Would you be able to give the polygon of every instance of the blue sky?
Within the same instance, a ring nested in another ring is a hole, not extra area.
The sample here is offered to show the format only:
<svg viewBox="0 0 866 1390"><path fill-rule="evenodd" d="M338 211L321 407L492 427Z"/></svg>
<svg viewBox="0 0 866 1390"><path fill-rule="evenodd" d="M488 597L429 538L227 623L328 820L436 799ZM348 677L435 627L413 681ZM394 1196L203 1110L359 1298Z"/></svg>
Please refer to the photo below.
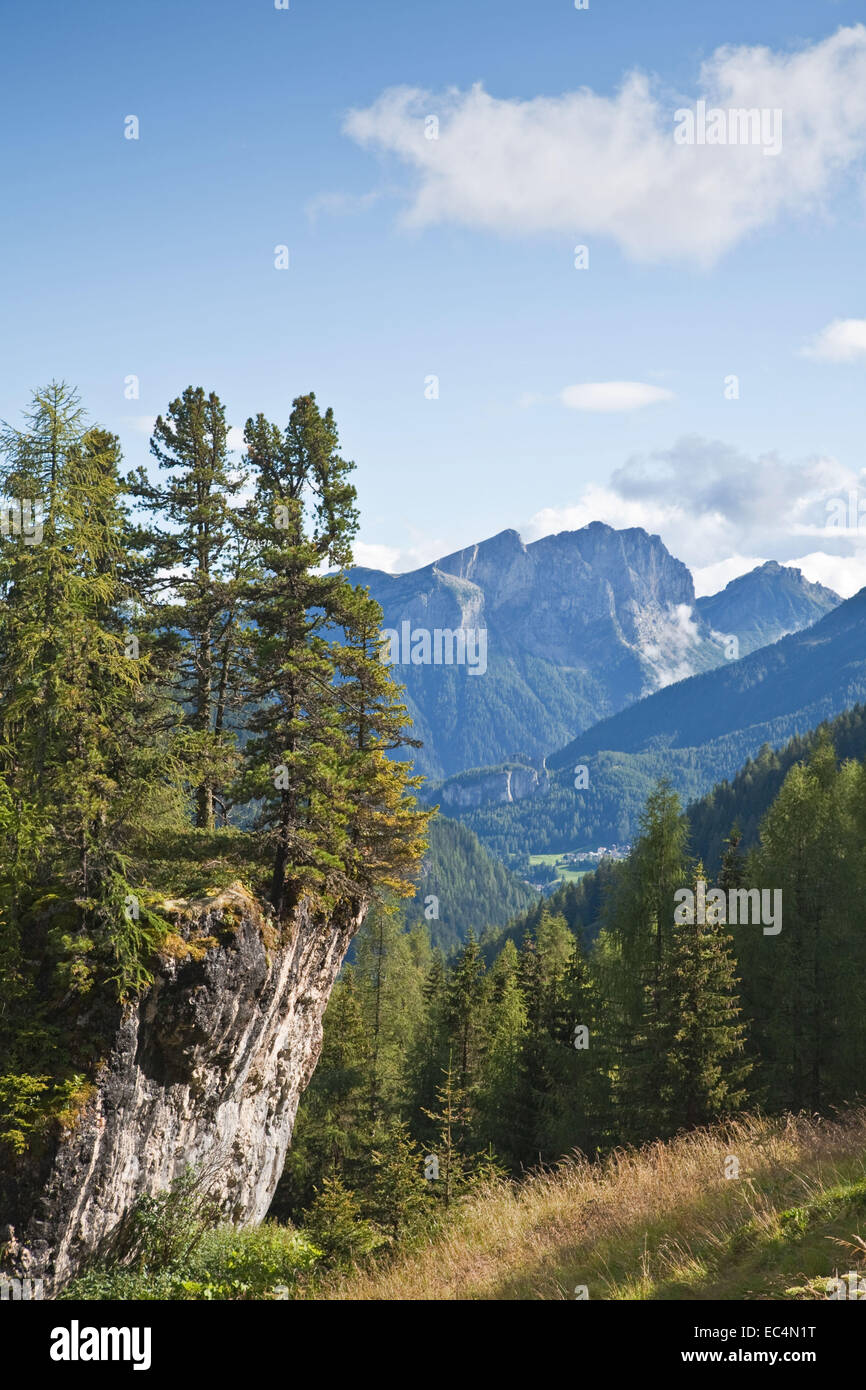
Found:
<svg viewBox="0 0 866 1390"><path fill-rule="evenodd" d="M16 421L32 389L54 375L77 382L93 415L120 433L130 465L147 459L147 422L190 382L218 390L238 427L255 410L284 421L293 396L310 389L336 410L346 454L358 462L362 561L405 569L514 525L529 539L594 518L656 530L710 589L760 559L804 560L804 571L848 593L866 583L862 530L821 535L827 500L862 489L866 308L863 270L866 35L853 2L694 5L694 0L594 0L581 12L568 0L443 0L433 6L386 0L370 5L293 0L287 12L264 0L64 4L51 0L6 16L0 86L4 147L1 233L4 280L0 416ZM674 110L712 96L784 111L784 149L678 149L673 140ZM611 411L581 408L598 396L568 389L614 383ZM274 246L289 246L290 269L274 269ZM589 269L574 269L575 245L589 245ZM140 139L123 138L126 116L138 116ZM140 399L124 398L127 376L139 377ZM427 115L440 121L437 141L424 138ZM640 407L629 384L661 398ZM725 378L738 376L739 398L725 398ZM439 377L438 400L424 396L429 376Z"/></svg>

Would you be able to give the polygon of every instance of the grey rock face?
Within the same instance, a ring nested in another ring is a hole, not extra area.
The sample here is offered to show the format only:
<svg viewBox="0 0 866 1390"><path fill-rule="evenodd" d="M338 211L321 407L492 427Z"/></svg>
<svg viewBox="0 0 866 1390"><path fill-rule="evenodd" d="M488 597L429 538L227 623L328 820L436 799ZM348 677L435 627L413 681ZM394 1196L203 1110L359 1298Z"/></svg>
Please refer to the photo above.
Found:
<svg viewBox="0 0 866 1390"><path fill-rule="evenodd" d="M549 785L547 771L517 764L495 769L482 769L477 772L468 772L443 783L436 791L436 799L446 808L470 808L493 804L506 804L544 793Z"/></svg>
<svg viewBox="0 0 866 1390"><path fill-rule="evenodd" d="M413 664L401 658L393 674L406 687L408 708L423 747L414 754L416 769L435 779L524 757L536 760L569 737L661 685L723 659L718 644L710 641L707 627L693 618L694 588L689 570L669 553L659 538L637 528L619 532L601 523L553 536L525 545L516 531L507 531L409 574L392 576L368 569L352 573L382 605L386 629L484 629L488 661L483 675L456 665Z"/></svg>
<svg viewBox="0 0 866 1390"><path fill-rule="evenodd" d="M383 607L384 627L392 631L483 629L486 635L486 664L483 674L462 666L409 660L403 650L392 673L406 687L406 703L422 748L413 753L416 769L436 780L525 758L535 762L579 733L661 688L713 668L817 621L838 601L835 595L803 580L798 571L770 563L730 584L722 595L696 601L691 572L667 550L660 538L637 527L620 531L598 522L527 544L511 529L411 573L393 576L365 568L352 571ZM448 805L473 805L508 798L491 785L478 801L462 802L463 788ZM729 644L729 636L737 636L738 651Z"/></svg>
<svg viewBox="0 0 866 1390"><path fill-rule="evenodd" d="M190 1164L202 1173L225 1218L243 1226L258 1223L266 1214L282 1170L301 1093L308 1084L321 1050L323 1012L346 949L364 914L336 923L316 919L303 904L280 934L240 883L202 903L173 905L178 926L152 986L140 1002L120 1013L116 1035L91 1097L72 1128L34 1174L19 1183L8 1218L15 1231L4 1261L10 1272L45 1276L55 1291L91 1256L107 1251L137 1196L163 1191Z"/></svg>

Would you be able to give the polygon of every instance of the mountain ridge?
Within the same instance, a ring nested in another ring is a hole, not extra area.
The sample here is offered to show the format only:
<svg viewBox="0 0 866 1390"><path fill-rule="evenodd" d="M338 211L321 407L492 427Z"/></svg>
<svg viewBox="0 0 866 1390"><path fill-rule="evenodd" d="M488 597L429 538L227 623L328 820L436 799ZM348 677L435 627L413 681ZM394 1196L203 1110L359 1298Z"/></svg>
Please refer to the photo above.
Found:
<svg viewBox="0 0 866 1390"><path fill-rule="evenodd" d="M667 777L686 802L704 797L715 784L731 777L766 744L775 749L866 701L866 587L812 626L712 672L706 672L660 690L591 728L547 759L548 781L543 792L509 804L462 805L449 801L449 813L470 826L488 847L516 867L527 855L630 840L647 797L660 778ZM587 769L584 779L574 777L578 766ZM435 794L447 801L441 787Z"/></svg>
<svg viewBox="0 0 866 1390"><path fill-rule="evenodd" d="M484 671L469 672L464 666L408 657L408 644L394 646L395 674L406 688L406 704L422 745L415 758L416 770L437 781L465 771L514 761L534 764L574 735L667 684L726 661L725 637L703 614L689 569L668 551L661 538L638 527L617 530L599 521L575 531L564 531L527 543L511 528L398 576L360 566L350 571L353 582L365 585L384 610L383 629L392 633L483 631L485 635ZM780 615L752 615L742 630L745 646L809 621L838 601L838 597L781 568L762 575L762 591L785 590ZM744 594L753 609L752 586L743 582L720 610L733 630L737 597Z"/></svg>

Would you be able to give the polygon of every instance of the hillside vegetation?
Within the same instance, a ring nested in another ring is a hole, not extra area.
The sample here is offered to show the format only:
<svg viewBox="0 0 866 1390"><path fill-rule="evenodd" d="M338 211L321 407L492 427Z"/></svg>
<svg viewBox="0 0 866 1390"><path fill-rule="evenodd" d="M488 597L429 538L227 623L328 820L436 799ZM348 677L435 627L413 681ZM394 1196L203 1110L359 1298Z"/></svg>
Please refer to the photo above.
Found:
<svg viewBox="0 0 866 1390"><path fill-rule="evenodd" d="M427 848L415 897L405 908L405 920L412 924L426 922L432 944L448 951L464 943L470 930L479 935L487 928L504 926L518 913L537 902L537 893L507 869L502 862L492 857L471 830L456 821L437 815L430 821Z"/></svg>
<svg viewBox="0 0 866 1390"><path fill-rule="evenodd" d="M840 756L862 756L862 741L856 735L846 744L845 713L866 699L866 591L859 592L813 626L719 669L676 682L587 730L564 749L546 759L551 779L546 793L509 804L495 804L454 812L489 848L516 869L529 853L554 852L632 839L642 807L658 779L665 776L685 802L707 796L714 785L731 778L765 746L780 749L793 740L793 749L783 772L805 751L814 730L823 723L842 720ZM583 764L588 770L587 785L575 781L574 770Z"/></svg>
<svg viewBox="0 0 866 1390"><path fill-rule="evenodd" d="M711 1300L819 1299L828 1297L832 1278L862 1267L866 1245L866 1111L859 1110L840 1122L819 1121L805 1116L768 1119L751 1116L640 1149L623 1149L594 1165L579 1157L521 1184L495 1183L469 1198L447 1227L426 1244L383 1267L342 1275L317 1291L317 1297L345 1300L554 1300L575 1298L578 1286L586 1286L590 1300ZM732 1157L739 1161L739 1178L724 1176Z"/></svg>

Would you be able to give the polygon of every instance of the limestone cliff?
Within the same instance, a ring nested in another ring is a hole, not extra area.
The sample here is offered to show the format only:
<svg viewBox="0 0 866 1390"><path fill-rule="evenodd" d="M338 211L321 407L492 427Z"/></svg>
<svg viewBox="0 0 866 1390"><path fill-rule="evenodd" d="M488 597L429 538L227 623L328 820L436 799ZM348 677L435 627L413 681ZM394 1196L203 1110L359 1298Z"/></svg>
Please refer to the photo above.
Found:
<svg viewBox="0 0 866 1390"><path fill-rule="evenodd" d="M521 764L507 764L498 768L471 770L444 782L436 789L434 798L449 810L455 808L462 809L478 807L494 804L508 804L528 797L540 795L547 791L549 779L545 768L539 769Z"/></svg>
<svg viewBox="0 0 866 1390"><path fill-rule="evenodd" d="M175 923L150 988L140 1001L117 1012L116 1029L88 1100L72 1125L37 1161L31 1160L6 1183L0 1217L0 1242L7 1241L3 1266L12 1273L44 1276L55 1291L90 1257L109 1250L137 1196L162 1191L190 1164L204 1173L226 1220L251 1225L265 1217L280 1176L300 1097L313 1072L321 1046L323 1012L342 960L363 915L362 910L339 921L317 919L303 903L281 932L239 883L203 901L168 905Z"/></svg>

